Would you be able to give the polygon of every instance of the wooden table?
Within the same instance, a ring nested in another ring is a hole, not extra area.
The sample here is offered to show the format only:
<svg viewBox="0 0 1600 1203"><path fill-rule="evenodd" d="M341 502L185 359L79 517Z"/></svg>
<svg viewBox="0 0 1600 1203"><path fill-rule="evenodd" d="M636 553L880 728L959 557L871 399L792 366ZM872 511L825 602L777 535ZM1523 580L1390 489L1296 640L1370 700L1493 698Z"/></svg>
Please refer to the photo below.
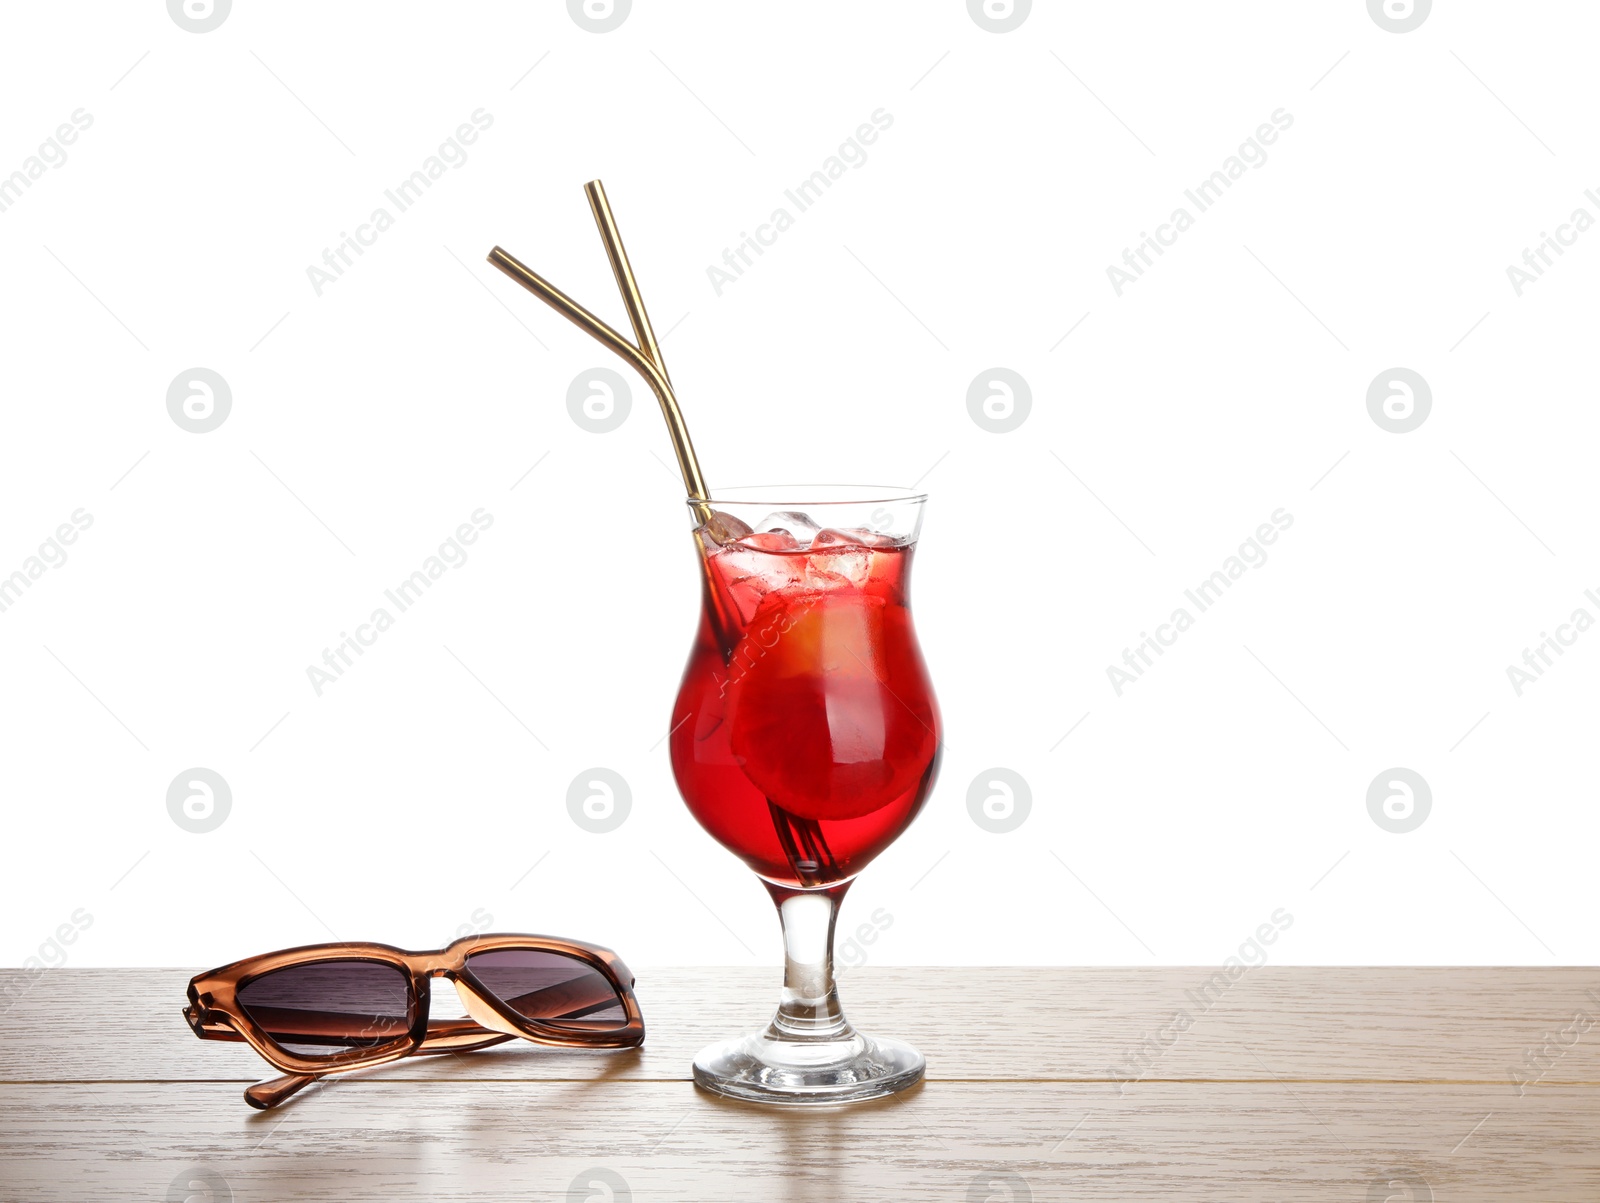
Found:
<svg viewBox="0 0 1600 1203"><path fill-rule="evenodd" d="M50 1200L639 1200L727 1201L1080 1200L1600 1200L1600 969L1343 969L1267 967L1230 981L1204 969L857 969L841 985L856 1024L912 1041L928 1055L928 1082L890 1101L822 1111L758 1108L703 1095L688 1080L689 1061L701 1044L762 1023L777 990L773 974L743 969L646 970L637 987L651 1032L645 1049L620 1054L562 1053L517 1042L473 1055L414 1059L308 1090L277 1110L258 1114L241 1101L242 1087L270 1073L246 1046L196 1040L179 1017L188 970L55 970L30 983L0 971L0 1006L14 996L0 1023L0 1198L35 1203Z"/></svg>

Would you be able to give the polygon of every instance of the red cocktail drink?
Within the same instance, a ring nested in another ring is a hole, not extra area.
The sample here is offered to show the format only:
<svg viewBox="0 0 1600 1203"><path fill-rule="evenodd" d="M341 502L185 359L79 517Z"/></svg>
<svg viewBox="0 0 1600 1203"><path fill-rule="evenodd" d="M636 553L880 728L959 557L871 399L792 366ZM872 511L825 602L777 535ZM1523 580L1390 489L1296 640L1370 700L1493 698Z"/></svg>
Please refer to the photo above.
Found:
<svg viewBox="0 0 1600 1203"><path fill-rule="evenodd" d="M792 533L752 532L718 545L701 531L705 596L702 620L673 713L672 762L680 790L694 815L711 834L770 882L811 888L849 879L895 839L919 811L936 775L940 748L938 711L912 625L906 596L913 543L873 532L821 530L803 544Z"/></svg>

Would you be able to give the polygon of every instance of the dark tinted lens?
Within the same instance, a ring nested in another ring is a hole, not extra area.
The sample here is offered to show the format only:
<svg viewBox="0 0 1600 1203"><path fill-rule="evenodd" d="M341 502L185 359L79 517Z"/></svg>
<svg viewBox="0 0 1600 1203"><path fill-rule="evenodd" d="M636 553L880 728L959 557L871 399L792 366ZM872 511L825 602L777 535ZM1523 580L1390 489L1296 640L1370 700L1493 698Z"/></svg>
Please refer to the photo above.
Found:
<svg viewBox="0 0 1600 1203"><path fill-rule="evenodd" d="M492 993L523 1016L574 1031L600 1031L624 1028L628 1022L622 999L608 979L588 963L565 954L529 949L497 949L469 955L465 966Z"/></svg>
<svg viewBox="0 0 1600 1203"><path fill-rule="evenodd" d="M373 961L350 960L317 962L277 969L253 980L236 992L239 1006L285 1050L302 1057L332 1056L343 1051L380 1045L405 1036L409 1029L409 977L397 967Z"/></svg>

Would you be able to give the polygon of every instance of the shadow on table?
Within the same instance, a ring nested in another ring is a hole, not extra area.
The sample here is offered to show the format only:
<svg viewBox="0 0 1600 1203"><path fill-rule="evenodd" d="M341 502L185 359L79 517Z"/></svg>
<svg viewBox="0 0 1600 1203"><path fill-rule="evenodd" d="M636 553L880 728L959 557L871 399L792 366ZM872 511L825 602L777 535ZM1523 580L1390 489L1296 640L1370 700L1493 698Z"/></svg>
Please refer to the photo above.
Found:
<svg viewBox="0 0 1600 1203"><path fill-rule="evenodd" d="M404 1070L417 1068L412 1058L404 1058L369 1068L329 1075L304 1088L301 1092L266 1110L253 1112L245 1121L250 1128L271 1129L286 1114L312 1097L348 1082L361 1081L399 1085L410 1083L421 1091L438 1084L457 1084L473 1079L472 1068L482 1058L495 1055L493 1048L469 1052L441 1054L427 1058L431 1062L460 1064L461 1074L447 1076L407 1077ZM586 1051L566 1049L559 1050L562 1055L579 1057L595 1066L592 1075L582 1081L566 1079L533 1079L546 1084L585 1087L609 1083L638 1064L644 1050L637 1048ZM477 1080L487 1087L499 1083L522 1083L522 1079L499 1077L482 1077Z"/></svg>

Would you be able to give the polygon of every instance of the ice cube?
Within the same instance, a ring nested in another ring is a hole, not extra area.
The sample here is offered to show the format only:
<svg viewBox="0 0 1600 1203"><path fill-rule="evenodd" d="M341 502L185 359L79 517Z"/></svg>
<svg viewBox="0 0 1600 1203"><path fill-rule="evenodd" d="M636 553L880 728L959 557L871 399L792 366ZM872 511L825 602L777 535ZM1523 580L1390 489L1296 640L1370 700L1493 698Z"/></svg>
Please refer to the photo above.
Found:
<svg viewBox="0 0 1600 1203"><path fill-rule="evenodd" d="M814 549L830 546L849 545L864 546L869 545L868 540L870 533L863 530L843 530L831 528L826 528L817 532L812 538L811 545Z"/></svg>
<svg viewBox="0 0 1600 1203"><path fill-rule="evenodd" d="M766 552L779 552L797 550L802 546L788 530L775 530L758 533L747 534L737 540L738 546Z"/></svg>
<svg viewBox="0 0 1600 1203"><path fill-rule="evenodd" d="M741 622L747 624L753 619L756 610L768 593L790 587L805 578L806 556L771 554L797 550L795 540L786 532L750 533L717 551L711 561L724 589L737 608Z"/></svg>
<svg viewBox="0 0 1600 1203"><path fill-rule="evenodd" d="M819 592L848 589L853 586L858 586L865 577L864 573L855 574L837 571L848 566L839 562L840 557L827 557L820 560L807 558L803 584L807 590ZM867 564L863 555L861 565Z"/></svg>
<svg viewBox="0 0 1600 1203"><path fill-rule="evenodd" d="M698 529L708 547L721 546L751 533L751 528L737 517L720 511L713 511L710 518Z"/></svg>
<svg viewBox="0 0 1600 1203"><path fill-rule="evenodd" d="M870 575L873 554L869 542L873 537L869 531L828 529L818 531L809 548L807 583L818 588L861 587Z"/></svg>
<svg viewBox="0 0 1600 1203"><path fill-rule="evenodd" d="M793 536L799 546L805 546L809 544L820 528L809 515L795 511L781 511L770 514L757 525L756 530L760 532L786 532Z"/></svg>
<svg viewBox="0 0 1600 1203"><path fill-rule="evenodd" d="M840 529L828 528L821 531L813 538L812 547L817 548L833 545L854 545L872 548L889 548L903 545L901 539L866 528L852 528Z"/></svg>

